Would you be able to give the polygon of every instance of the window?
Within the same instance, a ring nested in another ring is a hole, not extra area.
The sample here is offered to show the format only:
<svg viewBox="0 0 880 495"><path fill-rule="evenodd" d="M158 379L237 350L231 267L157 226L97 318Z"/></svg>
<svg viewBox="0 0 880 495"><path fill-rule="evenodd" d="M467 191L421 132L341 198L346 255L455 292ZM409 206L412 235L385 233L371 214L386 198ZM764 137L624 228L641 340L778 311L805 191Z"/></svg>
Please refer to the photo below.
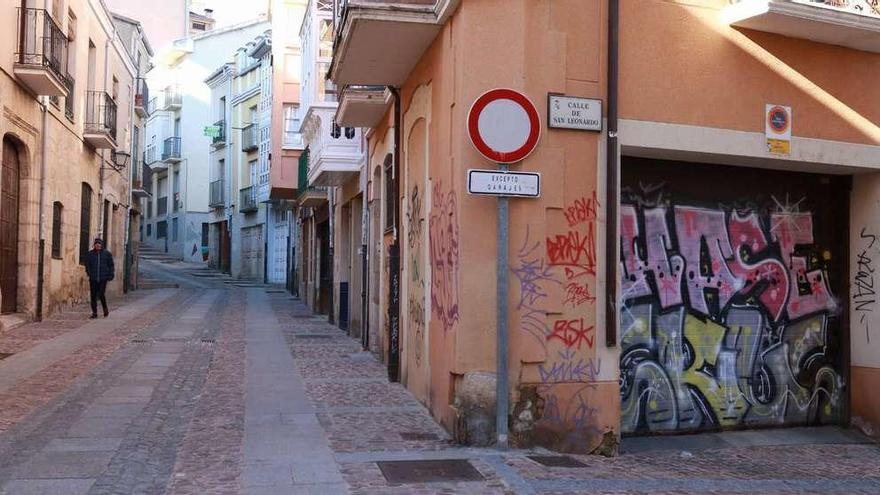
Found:
<svg viewBox="0 0 880 495"><path fill-rule="evenodd" d="M172 203L172 211L177 212L179 208L180 198L180 171L174 171L173 176L172 186L173 190Z"/></svg>
<svg viewBox="0 0 880 495"><path fill-rule="evenodd" d="M62 244L61 246L62 238L62 217L63 207L61 202L53 202L53 214L52 235L51 254L54 259L61 259L62 255Z"/></svg>
<svg viewBox="0 0 880 495"><path fill-rule="evenodd" d="M146 227L146 234L148 238L152 236L152 224L150 223L148 223Z"/></svg>
<svg viewBox="0 0 880 495"><path fill-rule="evenodd" d="M102 234L105 248L109 248L110 238L111 219L110 214L110 201L105 199L103 207L103 217Z"/></svg>
<svg viewBox="0 0 880 495"><path fill-rule="evenodd" d="M69 42L67 69L69 77L69 96L65 97L65 112L66 116L69 120L73 121L75 117L75 86L74 82L76 70L75 69L75 61L76 51L75 46L77 18L71 9L68 12L68 21L67 34Z"/></svg>
<svg viewBox="0 0 880 495"><path fill-rule="evenodd" d="M209 243L209 224L207 223L202 223L201 242L202 247L207 247Z"/></svg>
<svg viewBox="0 0 880 495"><path fill-rule="evenodd" d="M87 90L95 90L96 79L96 73L95 75L97 60L96 46L91 39L89 39L88 46L88 77L87 84L88 82Z"/></svg>
<svg viewBox="0 0 880 495"><path fill-rule="evenodd" d="M157 223L157 230L156 237L159 238L167 238L167 221L163 220Z"/></svg>
<svg viewBox="0 0 880 495"><path fill-rule="evenodd" d="M193 22L192 25L192 29L198 31L205 31L206 29L206 24L198 22Z"/></svg>
<svg viewBox="0 0 880 495"><path fill-rule="evenodd" d="M177 219L176 217L172 219L172 241L176 242L178 239L178 217Z"/></svg>
<svg viewBox="0 0 880 495"><path fill-rule="evenodd" d="M82 183L81 198L80 240L80 247L79 260L81 264L85 264L86 256L90 247L90 240L91 228L90 224L91 216L92 188L86 183Z"/></svg>
<svg viewBox="0 0 880 495"><path fill-rule="evenodd" d="M153 207L153 203L151 199L147 201L146 215L148 219L152 218Z"/></svg>
<svg viewBox="0 0 880 495"><path fill-rule="evenodd" d="M300 124L300 120L297 115L298 111L298 105L289 104L284 106L284 127L283 146L302 146L302 138L299 132Z"/></svg>
<svg viewBox="0 0 880 495"><path fill-rule="evenodd" d="M386 220L385 225L386 230L392 229L395 224L395 215L396 183L394 179L393 158L389 152L384 161L384 168L385 174L384 181L385 185L384 189L385 199Z"/></svg>

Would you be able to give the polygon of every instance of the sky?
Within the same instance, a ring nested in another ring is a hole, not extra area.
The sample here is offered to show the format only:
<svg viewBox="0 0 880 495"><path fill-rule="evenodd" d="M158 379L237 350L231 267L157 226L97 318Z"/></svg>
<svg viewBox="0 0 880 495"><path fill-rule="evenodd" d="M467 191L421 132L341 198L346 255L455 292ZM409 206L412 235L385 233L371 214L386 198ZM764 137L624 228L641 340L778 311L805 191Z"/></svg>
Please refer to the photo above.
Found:
<svg viewBox="0 0 880 495"><path fill-rule="evenodd" d="M191 10L201 14L204 8L213 8L216 21L216 27L220 27L237 23L257 17L261 13L267 13L267 0L192 0Z"/></svg>

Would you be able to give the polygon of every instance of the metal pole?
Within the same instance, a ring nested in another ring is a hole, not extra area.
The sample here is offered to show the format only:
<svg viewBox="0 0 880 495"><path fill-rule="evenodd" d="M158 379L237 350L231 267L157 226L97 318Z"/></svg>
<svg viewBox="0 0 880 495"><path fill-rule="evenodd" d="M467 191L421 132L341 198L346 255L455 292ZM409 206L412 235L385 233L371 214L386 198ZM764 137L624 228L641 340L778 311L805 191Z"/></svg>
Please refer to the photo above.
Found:
<svg viewBox="0 0 880 495"><path fill-rule="evenodd" d="M508 197L500 196L497 201L497 307L497 368L496 391L496 418L497 448L506 449L508 445L508 411L509 407L508 378L508 236L509 213L508 208ZM508 164L499 164L500 171L507 173L508 169Z"/></svg>

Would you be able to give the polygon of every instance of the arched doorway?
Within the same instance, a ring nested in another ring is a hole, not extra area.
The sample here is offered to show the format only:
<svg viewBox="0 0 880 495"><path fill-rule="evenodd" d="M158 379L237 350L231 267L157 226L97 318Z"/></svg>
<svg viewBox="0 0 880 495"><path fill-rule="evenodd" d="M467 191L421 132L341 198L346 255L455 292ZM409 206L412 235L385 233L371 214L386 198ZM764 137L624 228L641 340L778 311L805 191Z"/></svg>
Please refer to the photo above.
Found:
<svg viewBox="0 0 880 495"><path fill-rule="evenodd" d="M4 137L3 141L2 158L0 165L0 301L0 314L14 313L17 309L18 259L19 202L20 198L20 170L19 151L15 142L10 137Z"/></svg>

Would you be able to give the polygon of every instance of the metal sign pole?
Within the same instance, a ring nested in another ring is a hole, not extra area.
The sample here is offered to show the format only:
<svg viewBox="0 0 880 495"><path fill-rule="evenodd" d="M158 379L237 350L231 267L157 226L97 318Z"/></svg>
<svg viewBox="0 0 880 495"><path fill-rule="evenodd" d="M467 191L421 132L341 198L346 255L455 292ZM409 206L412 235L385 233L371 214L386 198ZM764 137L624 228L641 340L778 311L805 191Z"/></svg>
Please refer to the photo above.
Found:
<svg viewBox="0 0 880 495"><path fill-rule="evenodd" d="M497 319L497 368L496 391L496 420L497 448L506 449L508 445L508 411L509 407L508 380L508 234L509 221L508 200L507 196L499 196L497 202L497 304L498 308ZM508 172L508 164L499 163L499 167L502 172Z"/></svg>

